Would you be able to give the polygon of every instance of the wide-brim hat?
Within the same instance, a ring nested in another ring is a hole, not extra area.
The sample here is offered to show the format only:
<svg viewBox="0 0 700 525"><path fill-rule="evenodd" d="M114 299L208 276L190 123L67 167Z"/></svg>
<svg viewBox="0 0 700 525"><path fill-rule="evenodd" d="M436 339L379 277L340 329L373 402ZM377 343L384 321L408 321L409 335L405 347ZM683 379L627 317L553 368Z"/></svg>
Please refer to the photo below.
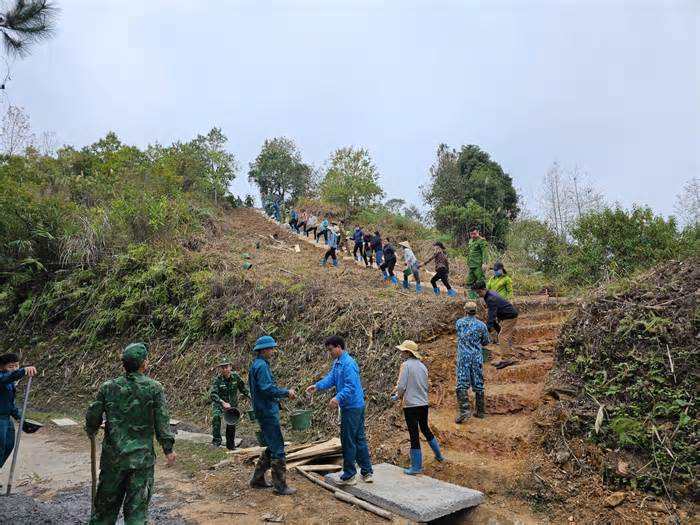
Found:
<svg viewBox="0 0 700 525"><path fill-rule="evenodd" d="M277 344L274 338L270 336L263 336L258 338L253 349L255 351L264 350L264 349L277 347Z"/></svg>
<svg viewBox="0 0 700 525"><path fill-rule="evenodd" d="M403 241L399 243L399 246L401 246L405 248L411 249L411 247L408 241Z"/></svg>
<svg viewBox="0 0 700 525"><path fill-rule="evenodd" d="M411 353L415 357L420 360L422 357L418 350L418 345L414 341L410 340L406 340L400 345L396 346L396 349L407 352Z"/></svg>

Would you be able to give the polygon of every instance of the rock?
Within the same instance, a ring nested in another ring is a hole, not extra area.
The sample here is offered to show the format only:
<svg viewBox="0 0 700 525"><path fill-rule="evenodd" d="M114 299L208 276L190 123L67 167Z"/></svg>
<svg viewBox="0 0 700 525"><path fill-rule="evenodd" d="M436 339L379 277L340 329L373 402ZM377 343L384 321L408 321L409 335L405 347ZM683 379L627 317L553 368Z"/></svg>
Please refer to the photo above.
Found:
<svg viewBox="0 0 700 525"><path fill-rule="evenodd" d="M568 450L563 449L559 449L555 454L555 462L558 464L563 464L569 461L569 460L571 456Z"/></svg>
<svg viewBox="0 0 700 525"><path fill-rule="evenodd" d="M618 506L625 500L626 494L623 492L614 492L605 498L604 503L605 506L613 508Z"/></svg>

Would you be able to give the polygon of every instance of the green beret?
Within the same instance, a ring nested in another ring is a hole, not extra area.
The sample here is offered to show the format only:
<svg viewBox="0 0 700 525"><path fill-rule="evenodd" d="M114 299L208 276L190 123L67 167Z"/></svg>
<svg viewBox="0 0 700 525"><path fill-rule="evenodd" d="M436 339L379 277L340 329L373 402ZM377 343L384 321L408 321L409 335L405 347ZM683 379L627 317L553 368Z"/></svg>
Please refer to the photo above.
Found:
<svg viewBox="0 0 700 525"><path fill-rule="evenodd" d="M122 362L130 362L140 366L146 359L148 352L147 346L143 343L130 343L124 350L122 354Z"/></svg>

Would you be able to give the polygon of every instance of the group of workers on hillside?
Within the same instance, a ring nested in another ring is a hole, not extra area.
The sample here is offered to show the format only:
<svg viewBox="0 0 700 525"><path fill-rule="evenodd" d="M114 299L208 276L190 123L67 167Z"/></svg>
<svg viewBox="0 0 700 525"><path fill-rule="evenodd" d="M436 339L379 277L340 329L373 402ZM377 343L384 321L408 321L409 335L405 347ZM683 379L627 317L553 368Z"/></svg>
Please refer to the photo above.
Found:
<svg viewBox="0 0 700 525"><path fill-rule="evenodd" d="M321 261L321 266L325 266L330 258L334 267L338 265L338 251L344 249L358 262L364 262L366 268L373 267L376 259L376 266L382 272L384 280L399 285L395 270L398 261L394 241L388 237L383 239L379 230L364 229L359 223L352 232L343 230L344 221L337 222L326 217L321 220L311 211L292 209L290 213L289 227L299 235L310 237L317 243L322 241L328 248ZM407 239L397 242L403 253L403 279L402 284L405 289L410 288L409 276L413 278L416 293L422 293L421 269L434 261L435 272L430 281L433 292L438 296L441 292L438 282L442 282L449 297L455 297L456 292L449 283L449 261L446 246L440 241L434 241L433 246L433 254L421 264ZM486 281L485 271L488 267L488 242L481 236L478 227L473 227L470 232L467 261L469 269L467 277L467 286L473 288L479 281L485 281L487 290L492 290L508 300L512 299L512 280L500 261L493 266L493 276ZM470 296L475 299L477 293L471 289ZM352 247L346 243L352 243Z"/></svg>
<svg viewBox="0 0 700 525"><path fill-rule="evenodd" d="M92 438L104 427L99 480L90 524L115 524L121 508L126 524L145 524L154 483L154 437L160 445L170 466L175 462L174 441L163 385L145 375L149 365L147 344L131 343L123 350L121 360L125 373L101 385L85 416L85 430ZM476 317L477 304L471 300L465 304L465 316L456 321L457 344L455 389L457 401L456 423L462 423L471 415L468 390L474 390L475 417L485 417L484 348L496 339L498 361L493 364L498 369L513 364L512 347L518 312L510 300L513 294L512 279L501 262L493 264L493 275L486 283L484 271L487 267L488 246L476 227L470 230L468 284L475 297L482 298L488 311L486 324ZM236 426L225 421L224 413L238 406L239 394L250 399L255 417L266 445L257 462L250 481L251 488L270 488L278 495L291 495L297 492L287 484L284 442L280 422L280 399L297 399L296 389L278 386L269 363L279 347L277 341L267 334L256 340L246 383L226 357L217 363L218 371L209 392L212 410L212 444L217 447L223 444L221 425L224 418L226 448L235 449ZM358 363L351 357L341 336L325 338L324 347L333 363L328 375L304 389L308 395L334 389L328 408L340 411L340 428L343 462L339 485L355 485L359 466L359 479L365 483L373 483L373 471L365 431L365 398ZM428 372L416 343L407 339L397 347L403 358L397 382L389 397L395 401L401 400L410 440L410 466L403 471L410 476L422 472L423 461L419 435L423 434L437 461L445 461L438 442L429 425ZM20 420L21 414L15 403L16 383L23 378L37 375L36 367L20 367L18 354L0 355L0 468L4 465L15 445L15 426L11 419ZM397 257L390 239L382 239L378 231L369 236L358 225L351 238L355 243L353 254L370 266L374 255L386 278L398 283L393 273ZM448 283L449 267L445 246L435 241L433 256L420 265L408 241L402 241L404 263L420 290L420 267L434 261L436 271L431 283L438 294L437 281L441 280L452 297L455 293ZM324 260L330 258L337 264L337 225L325 219L318 225L318 218L303 211L293 216L292 228L327 239L329 247ZM271 484L265 477L269 469L272 475Z"/></svg>

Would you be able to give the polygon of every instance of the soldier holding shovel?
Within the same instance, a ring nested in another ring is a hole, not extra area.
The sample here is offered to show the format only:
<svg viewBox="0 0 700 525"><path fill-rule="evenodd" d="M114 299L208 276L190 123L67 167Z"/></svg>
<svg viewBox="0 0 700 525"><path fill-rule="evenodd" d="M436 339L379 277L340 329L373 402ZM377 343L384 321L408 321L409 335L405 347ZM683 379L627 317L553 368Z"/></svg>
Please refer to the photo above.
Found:
<svg viewBox="0 0 700 525"><path fill-rule="evenodd" d="M99 389L96 400L91 403L86 413L86 431L93 440L105 418L105 433L100 461L100 475L90 525L115 524L122 504L125 524L147 523L148 506L153 492L155 455L154 446L154 435L162 448L169 466L175 463L176 455L173 450L174 436L171 432L169 415L162 385L144 374L148 366L146 345L142 343L132 343L126 347L122 354L124 374L103 384Z"/></svg>

